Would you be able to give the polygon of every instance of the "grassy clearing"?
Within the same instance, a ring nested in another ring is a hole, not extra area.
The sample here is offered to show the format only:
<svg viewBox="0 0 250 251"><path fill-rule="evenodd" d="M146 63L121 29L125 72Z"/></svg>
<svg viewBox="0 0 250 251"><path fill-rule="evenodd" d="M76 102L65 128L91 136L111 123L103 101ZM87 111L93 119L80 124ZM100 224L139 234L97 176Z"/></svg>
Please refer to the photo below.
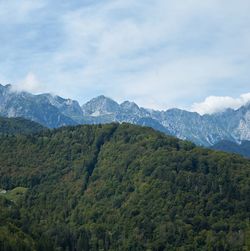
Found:
<svg viewBox="0 0 250 251"><path fill-rule="evenodd" d="M8 191L5 193L0 193L0 196L4 196L5 198L14 202L16 202L23 196L24 196L27 191L27 188L23 187L17 187L13 189ZM0 191L2 190L1 188Z"/></svg>

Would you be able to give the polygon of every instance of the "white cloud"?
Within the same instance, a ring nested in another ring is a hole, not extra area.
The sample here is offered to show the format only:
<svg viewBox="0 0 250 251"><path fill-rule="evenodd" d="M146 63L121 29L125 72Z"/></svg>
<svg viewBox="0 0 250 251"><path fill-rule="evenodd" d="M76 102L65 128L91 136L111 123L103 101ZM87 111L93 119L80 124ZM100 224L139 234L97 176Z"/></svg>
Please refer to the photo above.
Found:
<svg viewBox="0 0 250 251"><path fill-rule="evenodd" d="M183 104L191 97L195 97L200 90L207 93L209 86L209 82L214 80L226 78L234 75L237 70L237 67L233 67L231 64L220 58L200 57L187 57L185 58L180 58L175 61L167 62L164 64L156 65L144 72L123 80L123 85L120 84L118 87L114 86L113 93L121 100L123 95L130 97L142 106L157 109L164 109Z"/></svg>
<svg viewBox="0 0 250 251"><path fill-rule="evenodd" d="M250 101L250 93L246 93L241 95L241 96L237 98L233 98L228 96L223 97L215 96L210 96L206 98L203 102L199 103L194 103L191 109L191 110L199 113L203 115L204 114L210 114L218 112L222 112L228 108L235 109L237 109L246 104Z"/></svg>
<svg viewBox="0 0 250 251"><path fill-rule="evenodd" d="M246 32L241 29L248 19L245 9L249 4L245 1L241 1L241 4L228 4L224 1L201 2L197 0L175 2L163 0L155 1L111 1L70 12L63 16L62 20L66 38L64 45L55 59L54 65L62 65L66 62L81 62L79 69L74 72L76 81L74 85L84 89L85 93L90 89L100 92L119 100L131 99L143 106L166 109L167 107L184 105L197 96L197 90L206 93L219 82L225 79L231 79L245 75L245 67L239 64L246 55L248 45L243 42ZM62 72L58 79L70 80L71 76L69 72ZM236 34L232 34L230 27L235 27ZM232 22L231 18L233 14L238 15Z"/></svg>
<svg viewBox="0 0 250 251"><path fill-rule="evenodd" d="M26 76L23 80L19 81L14 85L12 87L14 91L25 91L30 92L35 94L40 93L45 91L44 89L44 85L40 82L37 76L32 72L31 72L26 75Z"/></svg>

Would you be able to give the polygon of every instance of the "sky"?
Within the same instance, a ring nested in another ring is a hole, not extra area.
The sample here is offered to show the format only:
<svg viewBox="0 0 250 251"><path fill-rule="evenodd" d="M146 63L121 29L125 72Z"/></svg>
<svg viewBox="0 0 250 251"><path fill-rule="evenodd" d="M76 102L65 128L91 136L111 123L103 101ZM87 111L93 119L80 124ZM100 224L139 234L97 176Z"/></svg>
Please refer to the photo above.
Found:
<svg viewBox="0 0 250 251"><path fill-rule="evenodd" d="M207 1L193 0L78 0L71 1L65 0L22 0L0 0L0 84L12 84L16 90L24 90L34 93L49 92L77 100L82 104L90 99L99 95L105 95L118 101L131 100L144 107L163 110L173 107L183 108L203 114L216 112L230 107L235 109L250 101L250 0L211 0Z"/></svg>

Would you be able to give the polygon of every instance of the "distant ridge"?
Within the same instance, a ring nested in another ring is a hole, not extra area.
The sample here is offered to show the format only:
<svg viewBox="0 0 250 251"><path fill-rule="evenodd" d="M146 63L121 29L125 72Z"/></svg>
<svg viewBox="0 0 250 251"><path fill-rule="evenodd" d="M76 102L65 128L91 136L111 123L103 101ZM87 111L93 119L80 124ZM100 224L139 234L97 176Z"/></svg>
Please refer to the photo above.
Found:
<svg viewBox="0 0 250 251"><path fill-rule="evenodd" d="M40 131L45 130L45 127L35 122L22 118L8 118L0 117L0 135L11 134L28 134L40 132Z"/></svg>
<svg viewBox="0 0 250 251"><path fill-rule="evenodd" d="M215 150L219 150L231 153L236 153L244 156L245 157L250 158L250 141L242 141L241 144L238 144L234 142L223 140L225 141L221 141L211 147L211 148Z"/></svg>
<svg viewBox="0 0 250 251"><path fill-rule="evenodd" d="M120 104L109 98L102 95L92 99L81 106L77 101L49 94L34 95L27 92L18 92L12 91L11 85L0 85L0 115L6 117L22 117L39 123L49 128L55 128L68 125L87 124L102 124L114 122L125 122L144 126L148 126L167 134L175 136L181 139L189 140L198 145L211 146L221 141L225 140L235 142L240 142L246 140L250 140L250 104L243 106L237 110L227 109L226 111L209 115L201 115L195 112L191 112L175 108L164 111L158 111L142 108L133 102L127 101Z"/></svg>

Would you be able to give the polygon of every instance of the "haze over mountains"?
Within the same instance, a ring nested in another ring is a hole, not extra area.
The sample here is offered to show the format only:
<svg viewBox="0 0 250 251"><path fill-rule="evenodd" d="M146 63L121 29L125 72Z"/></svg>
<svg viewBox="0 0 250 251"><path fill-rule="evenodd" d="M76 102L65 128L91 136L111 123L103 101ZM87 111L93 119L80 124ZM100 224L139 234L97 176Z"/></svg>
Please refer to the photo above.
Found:
<svg viewBox="0 0 250 251"><path fill-rule="evenodd" d="M250 141L243 141L239 144L238 144L234 142L228 141L224 140L226 141L221 141L216 144L212 146L212 149L224 151L224 152L235 153L243 155L245 157L250 158Z"/></svg>
<svg viewBox="0 0 250 251"><path fill-rule="evenodd" d="M245 140L250 140L250 104L243 106L237 110L228 109L220 113L201 115L197 113L174 108L164 111L158 111L142 108L132 102L126 101L120 104L111 99L104 96L100 96L93 99L81 106L77 101L56 96L49 94L34 95L27 92L19 92L13 91L11 85L0 85L0 115L6 117L23 117L39 123L47 127L54 128L67 125L108 123L113 122L128 122L134 124L152 127L152 128L177 137L183 139L189 140L199 145L210 146L215 144L221 141L226 140L238 143Z"/></svg>

